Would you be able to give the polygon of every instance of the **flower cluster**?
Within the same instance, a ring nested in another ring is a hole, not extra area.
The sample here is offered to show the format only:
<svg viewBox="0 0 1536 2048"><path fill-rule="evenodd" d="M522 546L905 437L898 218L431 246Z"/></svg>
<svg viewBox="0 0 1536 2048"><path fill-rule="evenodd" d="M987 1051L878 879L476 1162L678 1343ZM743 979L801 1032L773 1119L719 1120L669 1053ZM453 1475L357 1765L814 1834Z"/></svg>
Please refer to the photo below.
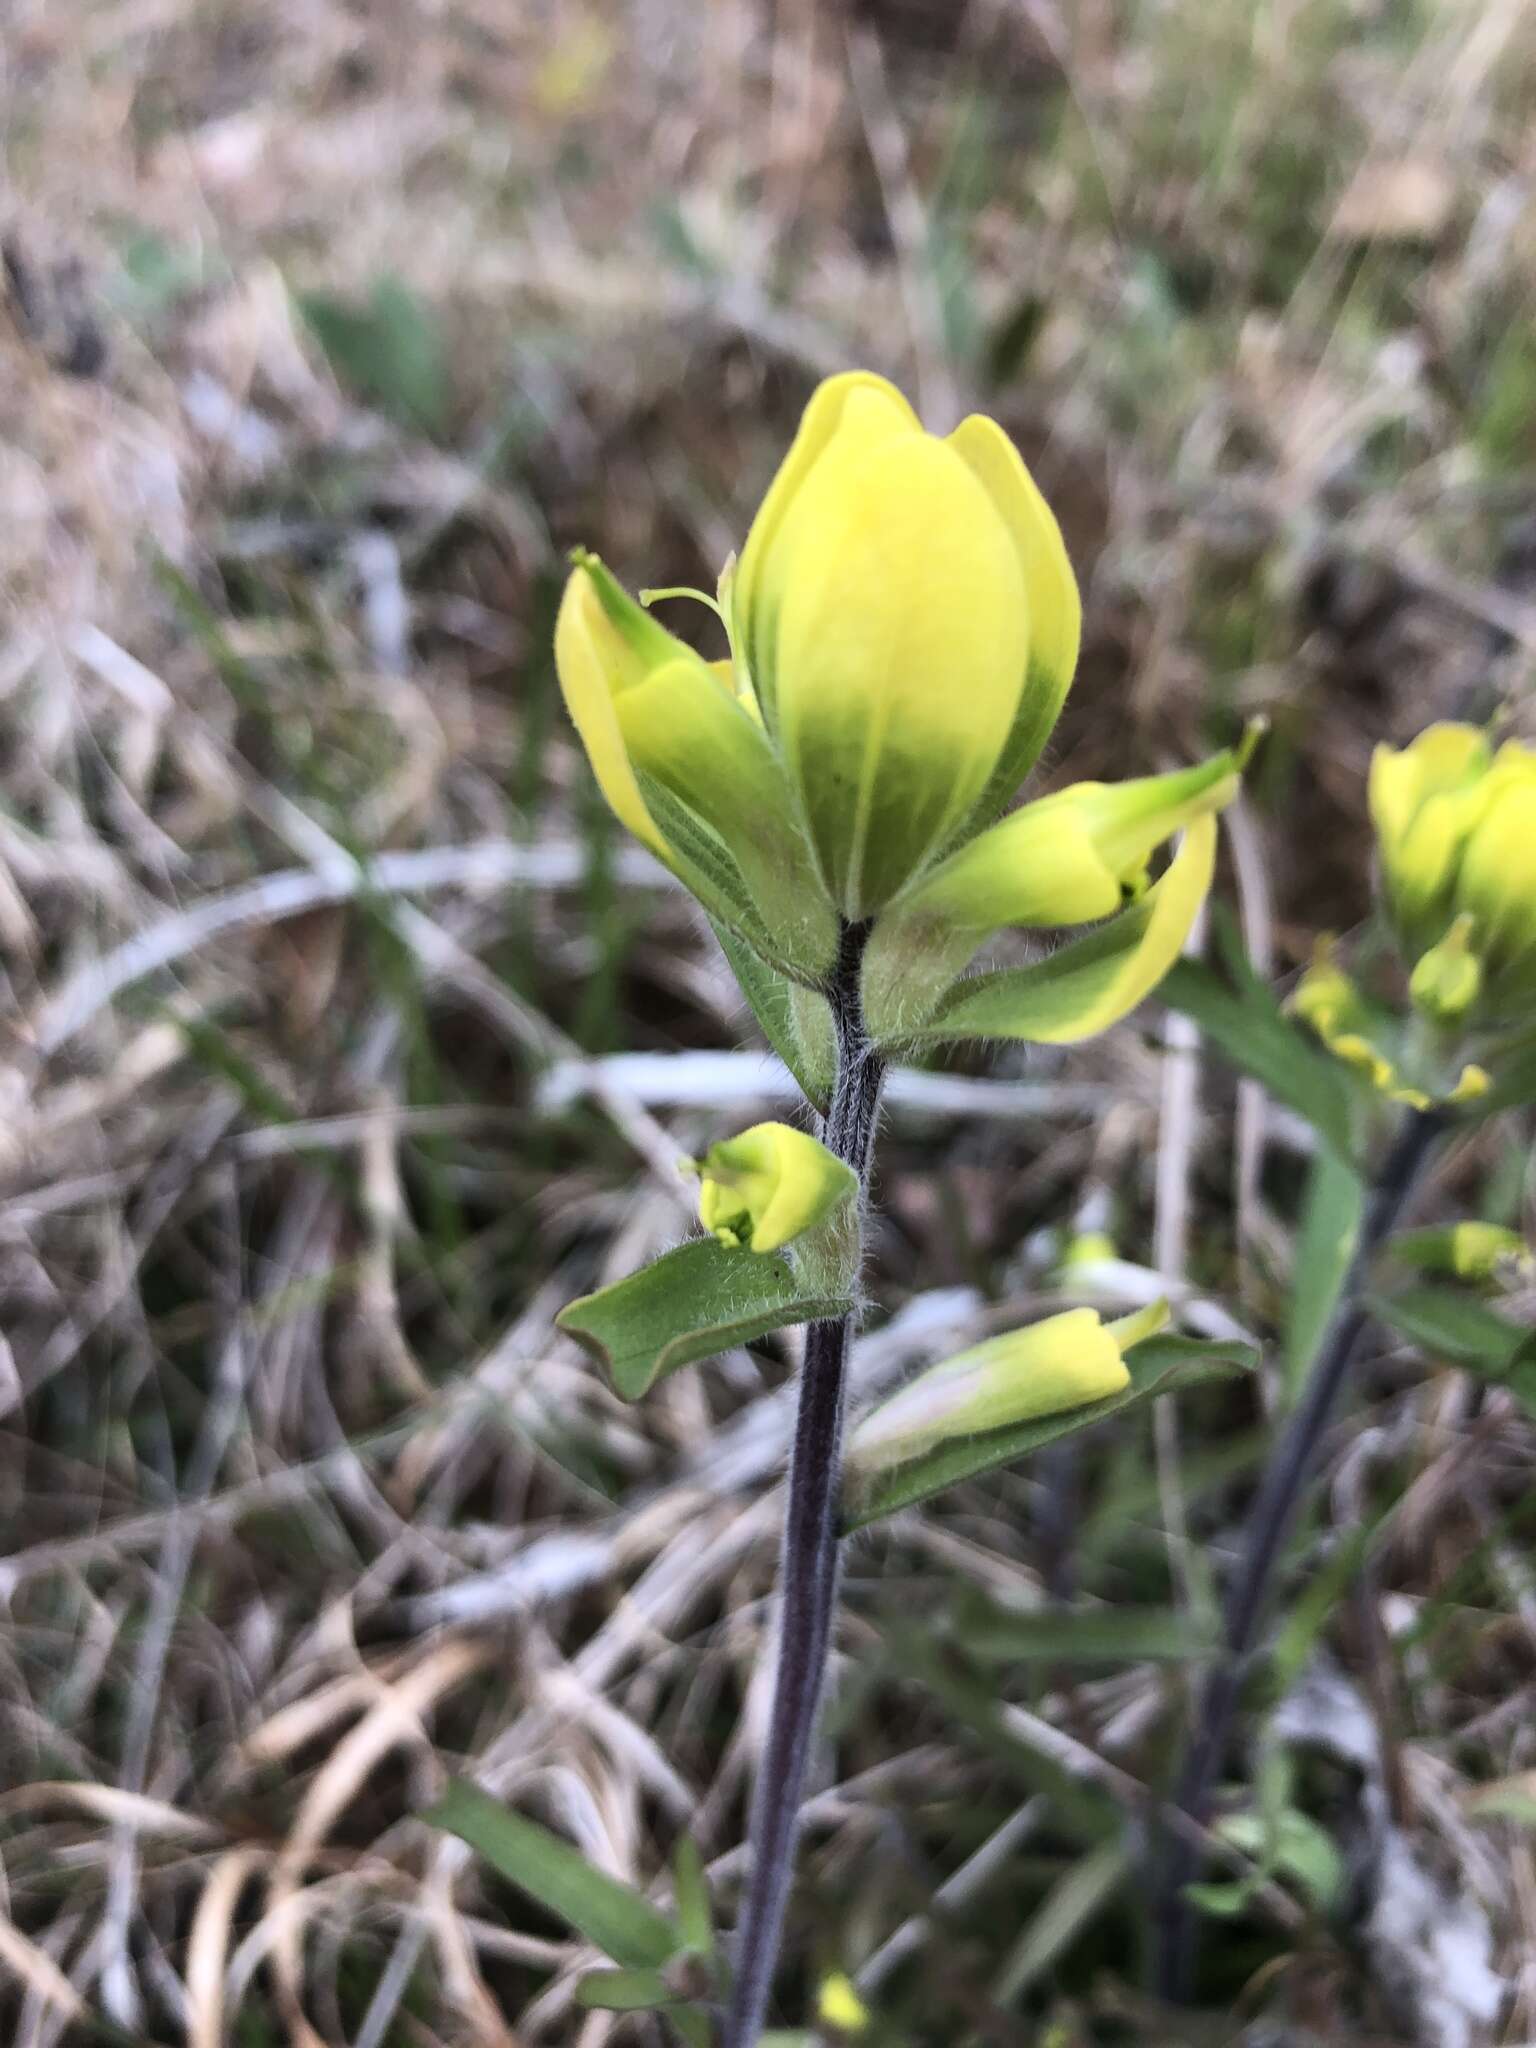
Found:
<svg viewBox="0 0 1536 2048"><path fill-rule="evenodd" d="M720 928L791 989L819 991L831 973L844 929L866 929L865 1006L874 1037L997 1035L1064 1041L1101 1030L1145 997L1180 951L1212 876L1216 814L1235 792L1241 761L1230 753L1178 774L1072 788L999 818L1055 726L1077 662L1080 597L1055 520L1014 447L993 421L971 416L945 439L926 433L902 396L880 377L853 371L821 385L714 604L725 624L730 658L710 663L671 634L589 554L578 554L559 616L555 654L564 696L612 810L696 895ZM972 1034L961 1019L945 1034L946 1002L977 950L1005 925L1058 928L1091 923L1134 911L1092 972L1021 992L1016 1010ZM1161 880L1151 882L1148 861L1178 831L1184 844Z"/></svg>
<svg viewBox="0 0 1536 2048"><path fill-rule="evenodd" d="M1294 1006L1336 1056L1362 1074L1377 1092L1416 1107L1473 1100L1489 1088L1483 1064L1462 1062L1468 1048L1495 1062L1511 1041L1531 1035L1536 994L1536 751L1512 739L1495 750L1482 729L1442 722L1426 729L1404 749L1379 746L1372 761L1369 795L1388 921L1408 971L1409 1016L1372 998L1339 966L1330 942L1324 942L1294 997Z"/></svg>

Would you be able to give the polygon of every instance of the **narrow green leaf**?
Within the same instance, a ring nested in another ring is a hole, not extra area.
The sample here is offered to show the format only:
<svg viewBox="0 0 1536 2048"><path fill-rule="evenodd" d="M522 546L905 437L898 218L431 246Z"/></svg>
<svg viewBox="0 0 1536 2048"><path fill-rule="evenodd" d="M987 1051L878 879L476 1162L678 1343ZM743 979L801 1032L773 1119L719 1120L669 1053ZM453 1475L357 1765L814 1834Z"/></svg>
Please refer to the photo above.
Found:
<svg viewBox="0 0 1536 2048"><path fill-rule="evenodd" d="M1422 1286L1388 1297L1372 1297L1371 1308L1380 1319L1425 1350L1453 1363L1502 1377L1534 1333L1511 1322L1475 1298L1448 1287Z"/></svg>
<svg viewBox="0 0 1536 2048"><path fill-rule="evenodd" d="M649 2011L679 2002L660 1971L617 1969L593 1971L583 1976L577 1986L577 2000L584 2008L611 2011Z"/></svg>
<svg viewBox="0 0 1536 2048"><path fill-rule="evenodd" d="M685 1943L690 1949L702 1954L710 1954L716 1945L711 1903L701 1855L694 1838L685 1835L679 1839L673 1854L673 1867L677 1918Z"/></svg>
<svg viewBox="0 0 1536 2048"><path fill-rule="evenodd" d="M1364 1206L1365 1188L1360 1176L1334 1153L1324 1148L1317 1153L1310 1172L1293 1263L1285 1342L1285 1378L1292 1398L1300 1391L1333 1314L1355 1247Z"/></svg>
<svg viewBox="0 0 1536 2048"><path fill-rule="evenodd" d="M1215 1643L1214 1621L1171 1609L1043 1607L1036 1611L1014 1612L987 1601L984 1612L968 1615L962 1611L955 1624L956 1637L975 1660L989 1662L1098 1662L1184 1661L1209 1654Z"/></svg>
<svg viewBox="0 0 1536 2048"><path fill-rule="evenodd" d="M832 1066L824 1054L831 1044L830 1010L820 1047L808 1046L797 1023L796 1004L818 1004L827 1011L826 999L809 990L799 991L726 924L712 917L710 923L742 992L769 1043L792 1074L810 1103L824 1115L828 1105L833 1079Z"/></svg>
<svg viewBox="0 0 1536 2048"><path fill-rule="evenodd" d="M446 1792L422 1817L464 1840L533 1901L567 1923L626 1970L652 1971L675 1955L683 1944L673 1923L636 1890L591 1865L575 1848L548 1829L516 1813L465 1780L451 1780Z"/></svg>
<svg viewBox="0 0 1536 2048"><path fill-rule="evenodd" d="M1156 1395L1192 1387L1254 1369L1258 1357L1251 1347L1236 1343L1208 1343L1175 1334L1149 1338L1126 1353L1125 1362L1132 1380L1122 1392L1087 1406L938 1446L909 1462L872 1475L865 1493L844 1503L843 1529L850 1532L996 1466L1012 1463L1059 1438L1094 1425Z"/></svg>
<svg viewBox="0 0 1536 2048"><path fill-rule="evenodd" d="M921 1684L978 1745L1031 1793L1043 1793L1050 1799L1054 1818L1067 1831L1084 1843L1120 1839L1125 1820L1117 1804L1104 1788L1071 1772L1057 1756L1028 1741L1011 1724L995 1683L978 1678L957 1656L941 1654L932 1629L897 1622L884 1629L893 1664L903 1678Z"/></svg>
<svg viewBox="0 0 1536 2048"><path fill-rule="evenodd" d="M623 1398L635 1401L669 1373L775 1330L817 1319L842 1316L853 1306L849 1299L807 1294L786 1258L726 1247L705 1237L676 1248L629 1277L569 1304L555 1320L592 1353Z"/></svg>
<svg viewBox="0 0 1536 2048"><path fill-rule="evenodd" d="M1044 1976L1088 1924L1095 1919L1122 1884L1131 1866L1131 1850L1124 1840L1099 1843L1075 1862L1048 1894L1015 1943L998 1978L993 1997L1000 2006L1011 2006L1024 1990Z"/></svg>
<svg viewBox="0 0 1536 2048"><path fill-rule="evenodd" d="M1536 1776L1528 1773L1525 1777L1493 1784L1474 1793L1466 1801L1464 1811L1474 1821L1509 1821L1521 1826L1536 1829Z"/></svg>
<svg viewBox="0 0 1536 2048"><path fill-rule="evenodd" d="M1536 1413L1536 1330L1513 1323L1476 1299L1447 1287L1423 1286L1389 1297L1371 1297L1372 1313L1430 1353L1508 1388L1529 1412Z"/></svg>
<svg viewBox="0 0 1536 2048"><path fill-rule="evenodd" d="M1323 1143L1343 1161L1351 1157L1355 1089L1346 1074L1288 1021L1270 992L1249 973L1237 989L1225 983L1208 966L1186 959L1177 962L1159 986L1159 999L1193 1019L1238 1070L1260 1081L1275 1098L1298 1111L1314 1127Z"/></svg>
<svg viewBox="0 0 1536 2048"><path fill-rule="evenodd" d="M667 2018L687 2048L713 2048L714 2037L711 2022L707 2013L694 2006L677 2006L668 2011ZM767 2048L769 2037L765 2035L761 2039L761 2048Z"/></svg>
<svg viewBox="0 0 1536 2048"><path fill-rule="evenodd" d="M1311 1572L1286 1607L1271 1653L1271 1667L1275 1689L1283 1691L1295 1683L1312 1656L1333 1609L1359 1577L1363 1560L1369 1553L1386 1516L1380 1515L1347 1531L1321 1567Z"/></svg>

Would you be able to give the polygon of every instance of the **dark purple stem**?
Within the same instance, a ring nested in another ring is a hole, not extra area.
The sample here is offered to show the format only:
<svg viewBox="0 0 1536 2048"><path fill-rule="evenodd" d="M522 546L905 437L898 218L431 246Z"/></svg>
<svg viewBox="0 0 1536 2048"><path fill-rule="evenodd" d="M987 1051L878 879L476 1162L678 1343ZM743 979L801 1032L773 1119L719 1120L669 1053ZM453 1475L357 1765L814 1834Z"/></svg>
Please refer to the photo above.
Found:
<svg viewBox="0 0 1536 2048"><path fill-rule="evenodd" d="M750 1874L736 1949L733 1987L722 2048L756 2048L765 2017L792 1878L804 1779L828 1659L839 1573L838 1515L845 1376L854 1317L812 1322L807 1331L796 1430L790 1466L780 1577L780 1645L769 1733L757 1779L749 1834ZM822 1135L827 1147L859 1173L862 1191L867 1176L884 1068L865 1031L860 994L860 972L868 926L845 926L835 974L828 989L837 1034L837 1075Z"/></svg>
<svg viewBox="0 0 1536 2048"><path fill-rule="evenodd" d="M1301 1397L1267 1466L1247 1524L1239 1569L1227 1591L1220 1648L1205 1681L1176 1794L1176 1806L1202 1826L1208 1820L1213 1788L1226 1751L1245 1675L1267 1607L1272 1580L1301 1494L1347 1378L1354 1351L1368 1319L1365 1289L1373 1259L1397 1222L1446 1123L1444 1113L1432 1109L1408 1113L1377 1175L1334 1316ZM1158 1930L1158 1990L1169 2002L1186 2003L1192 1983L1199 1926L1184 1891L1196 1873L1197 1855L1193 1833L1165 1831L1155 1891L1155 1914Z"/></svg>

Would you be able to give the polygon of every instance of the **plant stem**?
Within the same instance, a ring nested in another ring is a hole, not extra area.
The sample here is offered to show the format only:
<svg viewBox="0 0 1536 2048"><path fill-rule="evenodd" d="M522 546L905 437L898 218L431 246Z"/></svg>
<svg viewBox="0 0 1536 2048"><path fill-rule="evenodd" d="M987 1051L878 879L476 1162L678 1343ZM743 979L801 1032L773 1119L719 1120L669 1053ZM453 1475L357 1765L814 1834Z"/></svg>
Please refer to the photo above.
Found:
<svg viewBox="0 0 1536 2048"><path fill-rule="evenodd" d="M1176 1806L1202 1826L1208 1818L1214 1781L1224 1757L1248 1664L1266 1608L1271 1582L1303 1488L1345 1382L1353 1355L1368 1318L1364 1292L1375 1255L1398 1221L1447 1119L1441 1110L1410 1111L1402 1123L1378 1173L1336 1307L1298 1405L1289 1418L1251 1509L1239 1568L1227 1591L1219 1653L1206 1677L1176 1794ZM1192 1837L1164 1830L1155 1901L1158 1936L1158 1990L1169 2002L1186 2002L1191 1991L1199 1924L1183 1891L1196 1872L1197 1852Z"/></svg>
<svg viewBox="0 0 1536 2048"><path fill-rule="evenodd" d="M791 1882L804 1777L828 1658L836 1600L839 1557L837 1527L846 1362L855 1318L813 1321L807 1329L796 1430L790 1465L780 1578L780 1643L769 1732L758 1775L749 1832L750 1874L737 1946L732 1997L725 2024L724 2048L755 2048L764 2021ZM868 925L844 927L837 966L828 991L836 1028L838 1068L822 1135L827 1147L859 1173L863 1200L884 1066L866 1034L860 996L860 972Z"/></svg>

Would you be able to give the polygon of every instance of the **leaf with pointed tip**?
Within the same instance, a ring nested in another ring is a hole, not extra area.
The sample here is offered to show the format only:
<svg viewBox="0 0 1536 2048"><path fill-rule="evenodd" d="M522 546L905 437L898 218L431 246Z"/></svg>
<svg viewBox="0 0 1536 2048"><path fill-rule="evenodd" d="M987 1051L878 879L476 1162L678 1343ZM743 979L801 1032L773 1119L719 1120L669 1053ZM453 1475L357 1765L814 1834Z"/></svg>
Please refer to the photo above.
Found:
<svg viewBox="0 0 1536 2048"><path fill-rule="evenodd" d="M1365 1186L1360 1176L1326 1147L1318 1151L1311 1165L1291 1275L1290 1302L1285 1335L1285 1379L1290 1398L1298 1397L1315 1356L1322 1343L1349 1270L1364 1208Z"/></svg>
<svg viewBox="0 0 1536 2048"><path fill-rule="evenodd" d="M779 1329L850 1312L851 1299L808 1292L790 1264L781 1256L728 1247L703 1237L673 1249L633 1275L570 1303L555 1320L595 1357L623 1399L634 1401L672 1372Z"/></svg>
<svg viewBox="0 0 1536 2048"><path fill-rule="evenodd" d="M674 1883L677 1918L685 1940L690 1949L702 1954L712 1953L715 1946L715 1935L710 1897L700 1852L693 1838L686 1835L679 1838L673 1857Z"/></svg>
<svg viewBox="0 0 1536 2048"><path fill-rule="evenodd" d="M940 1444L908 1462L871 1475L863 1491L844 1501L843 1529L846 1533L921 1501L967 1478L1019 1459L1064 1436L1092 1426L1158 1394L1188 1388L1254 1369L1258 1361L1254 1348L1236 1342L1210 1343L1174 1334L1146 1339L1124 1354L1131 1383L1120 1392L1087 1406L1033 1419L1008 1428Z"/></svg>
<svg viewBox="0 0 1536 2048"><path fill-rule="evenodd" d="M675 1924L638 1891L590 1864L574 1847L545 1827L513 1811L469 1782L455 1779L422 1818L462 1838L523 1893L574 1929L628 1971L654 1971L678 1953L683 1944Z"/></svg>
<svg viewBox="0 0 1536 2048"><path fill-rule="evenodd" d="M1450 1287L1422 1286L1388 1297L1370 1297L1372 1313L1431 1355L1508 1387L1527 1408L1536 1411L1536 1330L1513 1323L1480 1301Z"/></svg>
<svg viewBox="0 0 1536 2048"><path fill-rule="evenodd" d="M584 2008L620 2012L657 2010L680 2002L661 1971L653 1970L614 1970L590 1971L577 1984L577 2000Z"/></svg>

